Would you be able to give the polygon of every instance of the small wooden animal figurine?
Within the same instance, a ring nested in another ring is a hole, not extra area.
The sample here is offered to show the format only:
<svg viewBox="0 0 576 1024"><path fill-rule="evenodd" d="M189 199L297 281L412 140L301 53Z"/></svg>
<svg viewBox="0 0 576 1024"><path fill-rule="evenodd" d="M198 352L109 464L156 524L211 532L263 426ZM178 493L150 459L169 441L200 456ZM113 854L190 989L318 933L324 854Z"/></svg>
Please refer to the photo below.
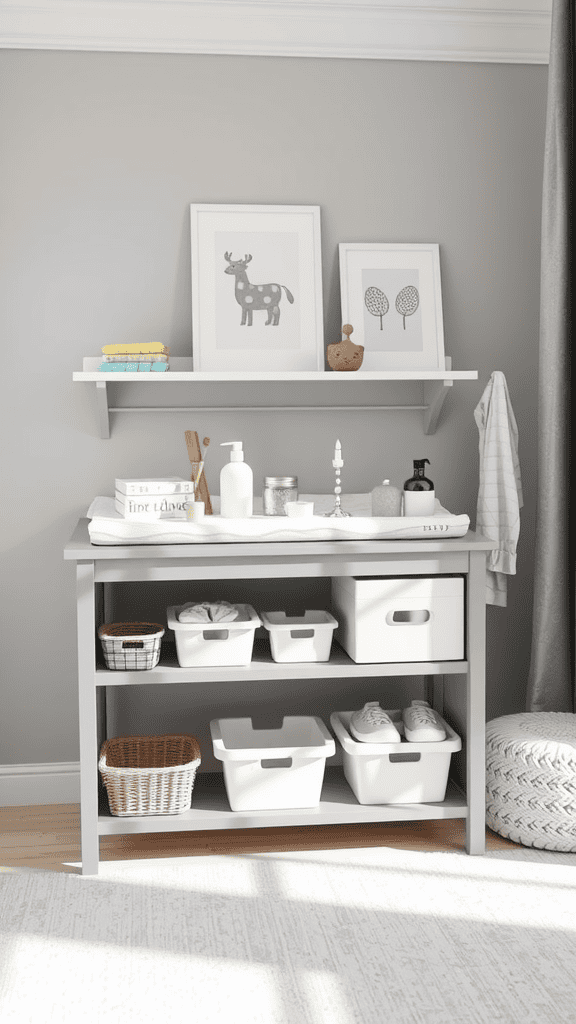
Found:
<svg viewBox="0 0 576 1024"><path fill-rule="evenodd" d="M353 331L353 327L348 324L342 326L342 333L347 336L338 343L328 345L327 350L327 357L329 365L334 371L355 371L359 369L363 361L364 347L351 342L350 336Z"/></svg>

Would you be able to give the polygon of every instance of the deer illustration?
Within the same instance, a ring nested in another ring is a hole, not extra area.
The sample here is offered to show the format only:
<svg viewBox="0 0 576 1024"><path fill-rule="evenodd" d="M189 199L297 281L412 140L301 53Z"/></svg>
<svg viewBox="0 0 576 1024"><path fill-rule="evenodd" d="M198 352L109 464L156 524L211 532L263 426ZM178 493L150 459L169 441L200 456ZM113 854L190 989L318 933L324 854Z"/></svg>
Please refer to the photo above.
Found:
<svg viewBox="0 0 576 1024"><path fill-rule="evenodd" d="M253 326L253 310L267 310L267 318L265 325L278 325L280 318L280 301L283 287L289 303L294 303L294 297L286 286L275 283L270 283L262 285L255 285L249 282L246 270L247 265L252 259L252 255L246 254L243 260L232 261L231 253L225 253L224 258L229 263L224 272L235 276L235 297L242 309L241 325Z"/></svg>

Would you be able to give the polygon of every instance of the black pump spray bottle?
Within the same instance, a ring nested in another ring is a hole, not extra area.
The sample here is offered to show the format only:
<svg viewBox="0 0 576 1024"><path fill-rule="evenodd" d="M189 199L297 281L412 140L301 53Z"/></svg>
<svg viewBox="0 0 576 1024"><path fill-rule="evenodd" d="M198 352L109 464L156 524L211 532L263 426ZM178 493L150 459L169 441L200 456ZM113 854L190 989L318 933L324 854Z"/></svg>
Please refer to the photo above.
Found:
<svg viewBox="0 0 576 1024"><path fill-rule="evenodd" d="M434 483L424 475L425 471L425 464L430 462L427 458L413 461L413 476L405 481L403 494L404 500L404 516L430 516L434 514L435 506L435 494Z"/></svg>

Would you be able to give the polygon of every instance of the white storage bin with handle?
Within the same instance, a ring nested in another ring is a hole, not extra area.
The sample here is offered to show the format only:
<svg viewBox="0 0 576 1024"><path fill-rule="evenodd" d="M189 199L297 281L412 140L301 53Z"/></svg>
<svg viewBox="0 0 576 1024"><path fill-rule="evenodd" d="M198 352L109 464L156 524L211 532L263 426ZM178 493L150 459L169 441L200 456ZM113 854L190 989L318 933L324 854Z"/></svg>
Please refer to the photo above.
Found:
<svg viewBox="0 0 576 1024"><path fill-rule="evenodd" d="M464 580L462 576L437 576L432 577L418 576L394 577L340 577L332 579L332 598L333 610L338 617L339 627L336 634L338 641L356 663L407 662L446 660L460 660L464 658Z"/></svg>
<svg viewBox="0 0 576 1024"><path fill-rule="evenodd" d="M330 714L330 722L343 751L343 764L345 777L360 804L392 804L442 802L445 798L451 757L452 753L460 750L462 745L460 738L443 719L447 737L444 741L376 743L360 742L352 737L349 726L353 711L341 711ZM402 712L398 710L387 711L393 722L402 725Z"/></svg>
<svg viewBox="0 0 576 1024"><path fill-rule="evenodd" d="M326 760L335 753L335 742L323 721L315 716L285 716L280 729L254 729L251 718L216 719L210 722L210 726L215 757L222 761L226 789L231 809L235 811L267 810L314 807L319 805Z"/></svg>
<svg viewBox="0 0 576 1024"><path fill-rule="evenodd" d="M338 624L336 619L326 610L306 610L302 616L289 616L283 611L261 612L262 624L269 631L272 657L275 662L288 663L324 662L329 660L334 630Z"/></svg>
<svg viewBox="0 0 576 1024"><path fill-rule="evenodd" d="M184 667L248 666L251 661L256 627L261 626L261 620L252 607L246 604L237 604L238 617L231 621L209 623L197 622L180 622L178 616L185 605L171 606L167 609L167 622L170 629L174 630L179 664Z"/></svg>

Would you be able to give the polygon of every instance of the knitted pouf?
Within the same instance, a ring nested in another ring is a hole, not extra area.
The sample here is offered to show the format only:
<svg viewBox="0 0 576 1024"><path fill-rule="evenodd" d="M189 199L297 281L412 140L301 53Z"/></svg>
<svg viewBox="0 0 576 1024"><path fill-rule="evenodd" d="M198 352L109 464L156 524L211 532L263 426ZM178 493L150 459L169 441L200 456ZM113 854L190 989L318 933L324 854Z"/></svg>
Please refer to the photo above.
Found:
<svg viewBox="0 0 576 1024"><path fill-rule="evenodd" d="M576 853L576 714L555 712L532 712L499 717L489 722L486 729L486 823L490 829L517 843L542 849Z"/></svg>

